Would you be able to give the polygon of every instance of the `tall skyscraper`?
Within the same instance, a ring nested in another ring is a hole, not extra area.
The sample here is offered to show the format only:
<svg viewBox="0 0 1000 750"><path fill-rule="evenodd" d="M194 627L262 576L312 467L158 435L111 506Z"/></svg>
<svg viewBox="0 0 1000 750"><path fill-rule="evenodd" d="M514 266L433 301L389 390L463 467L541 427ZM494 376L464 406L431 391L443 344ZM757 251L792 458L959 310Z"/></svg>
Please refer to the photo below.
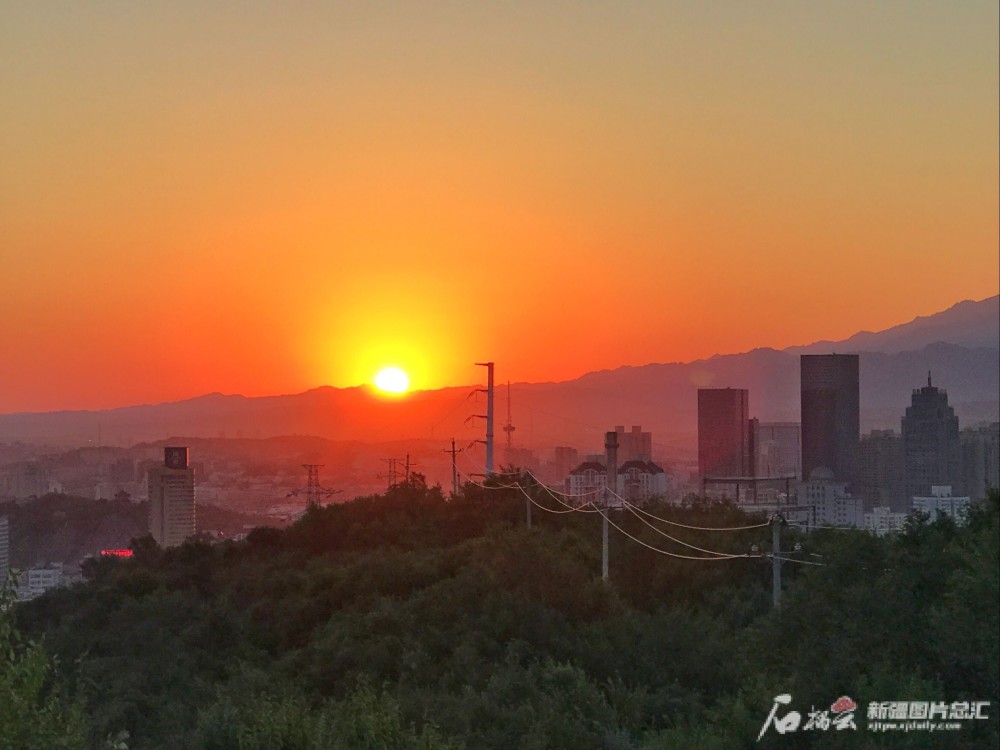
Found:
<svg viewBox="0 0 1000 750"><path fill-rule="evenodd" d="M164 452L164 465L150 468L147 475L149 504L149 529L155 541L163 548L178 545L194 534L196 529L194 483L194 472L188 463L188 449L184 447L165 447Z"/></svg>
<svg viewBox="0 0 1000 750"><path fill-rule="evenodd" d="M910 509L910 500L905 495L903 449L902 440L899 434L892 430L873 430L870 434L861 438L859 454L859 475L860 493L864 500L867 513L877 507L886 508L895 513L907 513Z"/></svg>
<svg viewBox="0 0 1000 750"><path fill-rule="evenodd" d="M929 372L927 386L912 391L911 405L907 408L902 420L902 434L906 499L909 504L916 496L931 496L931 488L935 486L950 486L954 495L963 494L961 467L961 447L958 418L949 403L946 391L934 387Z"/></svg>
<svg viewBox="0 0 1000 750"><path fill-rule="evenodd" d="M846 483L851 490L858 482L858 450L860 434L859 355L832 354L828 355L800 355L801 399L802 470L804 479L808 480L812 472L818 468L829 469L838 481Z"/></svg>
<svg viewBox="0 0 1000 750"><path fill-rule="evenodd" d="M2 589L6 583L10 567L9 552L10 545L9 530L9 522L7 516L0 516L0 589Z"/></svg>
<svg viewBox="0 0 1000 750"><path fill-rule="evenodd" d="M747 389L698 389L698 449L699 471L702 477L750 477L753 472L749 412L749 398Z"/></svg>

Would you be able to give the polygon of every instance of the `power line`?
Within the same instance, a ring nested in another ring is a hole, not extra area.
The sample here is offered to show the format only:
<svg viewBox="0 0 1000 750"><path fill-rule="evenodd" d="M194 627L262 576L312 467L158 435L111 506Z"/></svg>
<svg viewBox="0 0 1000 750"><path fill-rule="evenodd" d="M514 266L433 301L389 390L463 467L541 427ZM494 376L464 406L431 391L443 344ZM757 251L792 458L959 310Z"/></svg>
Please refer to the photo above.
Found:
<svg viewBox="0 0 1000 750"><path fill-rule="evenodd" d="M539 503L526 492L524 488L519 485L517 487L525 496L530 502L541 509L554 514L562 514L578 512L596 512L594 511L588 511L581 508L577 508L569 507L564 510L554 510L546 507Z"/></svg>
<svg viewBox="0 0 1000 750"><path fill-rule="evenodd" d="M584 508L570 508L566 510L552 510L536 502L519 484L518 488L533 503L538 507L551 513L588 512L599 512L610 524L627 537L654 551L667 556L683 559L701 561L711 561L726 560L738 558L761 558L765 555L744 554L735 554L719 553L703 550L716 557L698 557L678 554L655 547L630 534L613 522L599 509L589 511Z"/></svg>
<svg viewBox="0 0 1000 750"><path fill-rule="evenodd" d="M554 510L539 503L518 483L511 485L492 486L473 482L469 482L484 489L517 489L534 505L547 512L555 514L563 514L577 512L591 513L596 512L601 514L604 520L628 538L657 553L674 558L698 561L719 561L735 559L761 559L769 556L762 554L732 553L722 553L697 547L674 538L640 518L645 523L662 535L684 546L712 555L714 557L699 557L680 554L661 549L645 542L629 533L608 518L608 514L597 507L588 510L587 506L594 503L589 502L579 507L570 506L553 496L556 501L565 506L566 510ZM819 563L810 563L816 565Z"/></svg>
<svg viewBox="0 0 1000 750"><path fill-rule="evenodd" d="M730 553L722 553L702 548L688 543L674 537L659 529L636 512L631 505L627 504L624 506L647 526L668 539L683 546L703 553L715 555L719 557L737 557L742 555Z"/></svg>
<svg viewBox="0 0 1000 750"><path fill-rule="evenodd" d="M551 494L557 494L563 496L563 497L576 498L588 497L597 494L596 490L580 494L562 492L551 488L536 477L529 469L524 472L529 476L540 486L546 489Z"/></svg>
<svg viewBox="0 0 1000 750"><path fill-rule="evenodd" d="M692 530L709 531L719 531L724 532L746 530L761 528L768 526L770 522L766 522L758 524L732 527L707 527L695 526L672 521L658 517L648 512L643 509L633 505L612 490L609 490L609 492L630 507L647 516L661 522L672 525Z"/></svg>
<svg viewBox="0 0 1000 750"><path fill-rule="evenodd" d="M526 473L537 483L536 486L542 487L555 501L564 506L582 512L600 512L595 508L591 510L586 510L586 505L593 505L593 501L589 500L581 506L574 506L564 502L546 485L540 482L529 472ZM596 496L596 492L588 492L590 493L578 494L558 493L565 497L574 498L592 498Z"/></svg>
<svg viewBox="0 0 1000 750"><path fill-rule="evenodd" d="M820 563L792 558L790 558L771 554L773 555L768 555L775 559L780 560L786 562L791 562L799 564L809 565L816 566L826 566L826 563Z"/></svg>
<svg viewBox="0 0 1000 750"><path fill-rule="evenodd" d="M604 516L608 523L613 526L620 532L627 537L647 548L657 553L676 558L699 561L727 561L732 559L745 558L750 559L763 558L765 555L757 554L743 554L721 557L697 557L679 554L660 549L651 545L632 535L616 524L605 514Z"/></svg>

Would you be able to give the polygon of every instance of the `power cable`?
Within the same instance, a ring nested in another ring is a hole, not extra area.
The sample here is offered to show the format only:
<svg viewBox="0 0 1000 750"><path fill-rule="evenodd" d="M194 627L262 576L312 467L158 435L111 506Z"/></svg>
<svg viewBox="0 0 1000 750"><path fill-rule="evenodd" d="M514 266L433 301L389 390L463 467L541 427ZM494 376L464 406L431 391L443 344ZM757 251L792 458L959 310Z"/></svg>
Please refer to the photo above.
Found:
<svg viewBox="0 0 1000 750"><path fill-rule="evenodd" d="M702 548L692 544L687 543L668 534L655 526L646 520L633 509L632 506L626 503L625 507L629 509L638 519L647 526L666 538L685 547L701 552L718 556L719 558L734 557L741 556L731 553L722 553Z"/></svg>

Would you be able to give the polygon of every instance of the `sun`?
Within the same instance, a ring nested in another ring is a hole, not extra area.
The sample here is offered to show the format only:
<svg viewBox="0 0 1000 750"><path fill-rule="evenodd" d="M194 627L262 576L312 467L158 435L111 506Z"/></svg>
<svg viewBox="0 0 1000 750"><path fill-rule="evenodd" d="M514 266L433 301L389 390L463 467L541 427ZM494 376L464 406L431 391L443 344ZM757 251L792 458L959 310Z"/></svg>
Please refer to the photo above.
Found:
<svg viewBox="0 0 1000 750"><path fill-rule="evenodd" d="M401 394L406 392L409 387L409 377L404 371L397 367L386 367L379 371L374 379L374 383L377 388L385 392L396 394Z"/></svg>

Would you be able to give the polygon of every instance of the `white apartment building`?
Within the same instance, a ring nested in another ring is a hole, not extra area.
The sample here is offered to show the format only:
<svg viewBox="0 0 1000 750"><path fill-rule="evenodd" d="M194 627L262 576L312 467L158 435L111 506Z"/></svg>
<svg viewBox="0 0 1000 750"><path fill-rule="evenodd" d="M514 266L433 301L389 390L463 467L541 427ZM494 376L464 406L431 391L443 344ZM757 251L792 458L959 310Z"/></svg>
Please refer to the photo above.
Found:
<svg viewBox="0 0 1000 750"><path fill-rule="evenodd" d="M964 521L964 518L971 501L969 496L952 496L952 487L947 485L941 486L936 485L931 487L931 496L913 497L913 509L929 515L932 521L936 519L939 513L949 517L960 523Z"/></svg>

